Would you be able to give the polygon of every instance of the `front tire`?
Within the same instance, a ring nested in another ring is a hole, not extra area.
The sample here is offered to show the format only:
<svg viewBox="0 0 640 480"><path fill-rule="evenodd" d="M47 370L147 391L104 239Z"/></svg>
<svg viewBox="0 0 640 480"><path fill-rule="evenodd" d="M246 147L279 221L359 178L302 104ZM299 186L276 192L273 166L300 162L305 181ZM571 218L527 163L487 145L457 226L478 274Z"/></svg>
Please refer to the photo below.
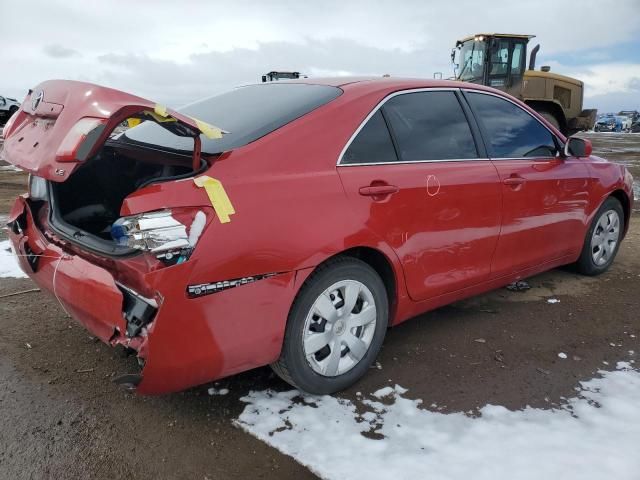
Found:
<svg viewBox="0 0 640 480"><path fill-rule="evenodd" d="M617 253L624 230L624 212L620 201L613 197L609 197L602 205L595 215L587 232L581 255L575 265L578 272L582 274L591 276L598 275L607 271L613 262Z"/></svg>
<svg viewBox="0 0 640 480"><path fill-rule="evenodd" d="M281 356L271 367L284 380L300 390L313 394L330 394L351 386L365 374L379 353L387 328L389 311L387 294L384 284L376 271L363 261L349 257L341 257L330 261L318 268L307 280L296 297L289 314Z"/></svg>
<svg viewBox="0 0 640 480"><path fill-rule="evenodd" d="M558 130L561 131L560 124L560 123L556 116L551 112L547 110L542 109L537 112L543 117Z"/></svg>

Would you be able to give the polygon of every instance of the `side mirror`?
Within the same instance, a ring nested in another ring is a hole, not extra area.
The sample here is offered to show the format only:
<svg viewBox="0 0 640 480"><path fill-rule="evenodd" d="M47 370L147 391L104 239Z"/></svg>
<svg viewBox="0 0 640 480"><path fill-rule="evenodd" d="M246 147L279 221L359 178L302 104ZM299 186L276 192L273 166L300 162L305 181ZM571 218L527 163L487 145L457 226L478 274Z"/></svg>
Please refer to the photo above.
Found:
<svg viewBox="0 0 640 480"><path fill-rule="evenodd" d="M564 149L564 153L566 157L572 156L580 158L585 157L589 157L592 153L592 144L589 140L577 137L570 137L566 143Z"/></svg>

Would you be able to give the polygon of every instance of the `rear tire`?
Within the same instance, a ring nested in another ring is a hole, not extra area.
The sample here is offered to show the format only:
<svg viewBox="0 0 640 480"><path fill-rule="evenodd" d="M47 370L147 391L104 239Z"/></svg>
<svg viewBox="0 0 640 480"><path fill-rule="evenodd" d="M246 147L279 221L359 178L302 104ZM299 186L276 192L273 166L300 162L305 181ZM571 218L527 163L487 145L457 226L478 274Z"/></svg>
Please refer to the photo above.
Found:
<svg viewBox="0 0 640 480"><path fill-rule="evenodd" d="M607 271L613 262L618 251L624 230L624 212L620 201L613 197L609 197L597 211L586 234L582 252L575 266L578 273L591 276L598 275Z"/></svg>
<svg viewBox="0 0 640 480"><path fill-rule="evenodd" d="M295 299L289 314L281 357L270 367L284 380L298 389L313 394L330 394L351 386L365 374L379 353L388 325L388 300L385 286L376 271L363 261L349 257L339 257L321 266L308 278Z"/></svg>

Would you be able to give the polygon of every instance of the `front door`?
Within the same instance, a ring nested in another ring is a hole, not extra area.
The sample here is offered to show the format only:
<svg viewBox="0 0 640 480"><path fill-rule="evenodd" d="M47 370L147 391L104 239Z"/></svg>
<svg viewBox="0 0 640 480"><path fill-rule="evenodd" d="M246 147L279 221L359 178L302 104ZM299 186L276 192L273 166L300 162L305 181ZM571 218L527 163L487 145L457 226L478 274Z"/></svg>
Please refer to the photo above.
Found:
<svg viewBox="0 0 640 480"><path fill-rule="evenodd" d="M478 283L489 277L492 257L499 235L501 208L501 191L495 166L487 158L481 160L468 121L454 90L432 91L398 93L389 99L369 119L344 153L339 166L339 173L351 204L359 217L366 219L366 225L395 250L402 264L409 295L413 300L424 300Z"/></svg>
<svg viewBox="0 0 640 480"><path fill-rule="evenodd" d="M505 99L490 94L465 92L466 96L482 128L490 155L499 173L503 195L503 214L502 229L495 256L492 272L493 276L500 276L538 265L578 251L582 244L588 197L588 169L580 159L560 157L558 149L561 143L548 128L521 107Z"/></svg>

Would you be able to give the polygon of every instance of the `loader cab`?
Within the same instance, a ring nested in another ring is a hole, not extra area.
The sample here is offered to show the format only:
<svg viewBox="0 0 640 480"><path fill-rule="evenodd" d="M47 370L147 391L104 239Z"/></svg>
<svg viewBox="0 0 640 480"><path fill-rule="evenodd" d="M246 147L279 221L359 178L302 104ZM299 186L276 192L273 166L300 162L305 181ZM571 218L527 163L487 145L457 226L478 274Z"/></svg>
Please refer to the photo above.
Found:
<svg viewBox="0 0 640 480"><path fill-rule="evenodd" d="M458 41L452 52L452 60L457 80L465 81L490 86L504 91L517 97L521 98L522 82L526 66L526 52L528 41L534 36L528 35L478 34Z"/></svg>

